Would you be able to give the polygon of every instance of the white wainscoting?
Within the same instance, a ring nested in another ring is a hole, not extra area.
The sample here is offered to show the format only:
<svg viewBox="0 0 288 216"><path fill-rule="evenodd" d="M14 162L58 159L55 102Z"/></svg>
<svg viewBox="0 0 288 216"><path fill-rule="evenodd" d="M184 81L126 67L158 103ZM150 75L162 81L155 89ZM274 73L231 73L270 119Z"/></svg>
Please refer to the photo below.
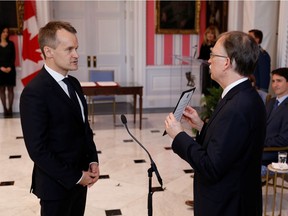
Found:
<svg viewBox="0 0 288 216"><path fill-rule="evenodd" d="M196 90L194 94L190 103L191 105L196 107L200 106L201 96L202 78L200 70L200 63L193 63L193 65L154 66L146 67L146 83L144 88L143 107L146 108L156 108L171 107L175 107L182 92L192 87L187 85L188 81L185 73L191 71L194 79Z"/></svg>

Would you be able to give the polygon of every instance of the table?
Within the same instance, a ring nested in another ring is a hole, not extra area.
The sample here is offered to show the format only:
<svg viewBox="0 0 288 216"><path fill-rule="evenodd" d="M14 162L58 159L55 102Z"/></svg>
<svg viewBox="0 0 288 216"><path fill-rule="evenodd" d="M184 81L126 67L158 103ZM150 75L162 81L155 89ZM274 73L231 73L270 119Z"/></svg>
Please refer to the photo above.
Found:
<svg viewBox="0 0 288 216"><path fill-rule="evenodd" d="M139 128L142 129L142 102L143 90L143 86L140 85L136 83L117 83L117 85L105 86L98 85L96 81L94 85L91 85L91 82L82 82L81 84L84 95L88 96L105 95L133 95L133 101L134 121L134 125L136 122L136 113L137 97L138 94L139 98Z"/></svg>
<svg viewBox="0 0 288 216"><path fill-rule="evenodd" d="M277 182L277 174L281 174L282 181L281 186L281 190L280 207L280 211L279 215L281 216L282 210L283 191L284 185L284 177L287 173L288 175L288 171L287 169L285 170L276 169L272 167L272 164L269 164L267 167L266 182L266 186L265 203L264 212L264 216L266 216L267 201L268 191L268 187L269 175L272 174L274 175L273 184L273 189L274 193L273 200L272 212L272 216L274 216L276 201L276 196L277 190L276 192Z"/></svg>

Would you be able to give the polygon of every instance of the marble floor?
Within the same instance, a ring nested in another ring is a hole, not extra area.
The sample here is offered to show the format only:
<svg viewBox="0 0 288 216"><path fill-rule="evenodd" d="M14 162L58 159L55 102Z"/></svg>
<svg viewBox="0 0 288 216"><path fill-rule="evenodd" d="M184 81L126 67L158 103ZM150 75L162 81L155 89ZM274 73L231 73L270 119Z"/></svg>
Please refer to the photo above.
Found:
<svg viewBox="0 0 288 216"><path fill-rule="evenodd" d="M110 216L115 215L132 216L143 216L148 215L147 207L148 187L149 180L147 171L150 167L150 161L145 151L130 137L122 123L118 113L116 125L113 124L112 115L106 115L96 114L95 121L91 126L95 134L94 138L99 154L101 178L93 187L88 190L88 197L85 216ZM171 145L171 139L167 136L162 136L164 125L164 119L169 111L156 112L152 110L147 110L143 115L142 126L142 130L139 130L139 122L133 123L133 116L130 114L125 114L128 120L127 125L131 133L147 148L156 164L163 181L163 190L159 190L159 183L154 172L152 179L152 185L155 191L152 197L153 211L153 215L160 216L193 216L193 209L184 204L185 200L192 198L193 171L189 165L174 154L170 147ZM29 193L31 179L32 163L26 151L21 130L19 115L15 114L13 118L4 118L0 116L0 215L7 216L35 216L39 215L39 201L34 195ZM288 215L288 190L284 190L284 194L282 216ZM269 189L267 209L271 216L272 196L272 189ZM277 202L276 211L279 211L279 196L277 196ZM263 195L265 190L263 186Z"/></svg>

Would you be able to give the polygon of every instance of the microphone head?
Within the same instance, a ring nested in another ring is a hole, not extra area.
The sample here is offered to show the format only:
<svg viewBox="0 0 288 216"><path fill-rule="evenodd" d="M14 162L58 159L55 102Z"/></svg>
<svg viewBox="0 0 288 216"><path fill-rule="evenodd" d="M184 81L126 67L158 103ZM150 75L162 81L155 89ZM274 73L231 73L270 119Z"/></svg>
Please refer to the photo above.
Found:
<svg viewBox="0 0 288 216"><path fill-rule="evenodd" d="M123 114L121 114L121 121L124 125L127 124L127 120L125 115Z"/></svg>

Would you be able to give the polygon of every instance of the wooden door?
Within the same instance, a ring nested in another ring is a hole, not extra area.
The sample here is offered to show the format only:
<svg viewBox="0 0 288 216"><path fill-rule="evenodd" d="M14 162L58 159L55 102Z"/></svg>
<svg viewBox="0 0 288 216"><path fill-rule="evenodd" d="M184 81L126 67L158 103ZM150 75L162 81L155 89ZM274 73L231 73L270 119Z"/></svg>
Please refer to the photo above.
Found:
<svg viewBox="0 0 288 216"><path fill-rule="evenodd" d="M89 70L97 69L104 70L115 70L115 80L120 81L126 81L127 79L125 71L126 67L126 62L125 58L126 54L126 50L125 35L126 31L125 24L125 1L55 1L52 3L53 13L53 20L62 20L70 22L76 29L79 43L79 47L78 52L80 56L79 63L79 69L75 72L70 72L70 74L76 76L81 81L88 81L88 74Z"/></svg>

